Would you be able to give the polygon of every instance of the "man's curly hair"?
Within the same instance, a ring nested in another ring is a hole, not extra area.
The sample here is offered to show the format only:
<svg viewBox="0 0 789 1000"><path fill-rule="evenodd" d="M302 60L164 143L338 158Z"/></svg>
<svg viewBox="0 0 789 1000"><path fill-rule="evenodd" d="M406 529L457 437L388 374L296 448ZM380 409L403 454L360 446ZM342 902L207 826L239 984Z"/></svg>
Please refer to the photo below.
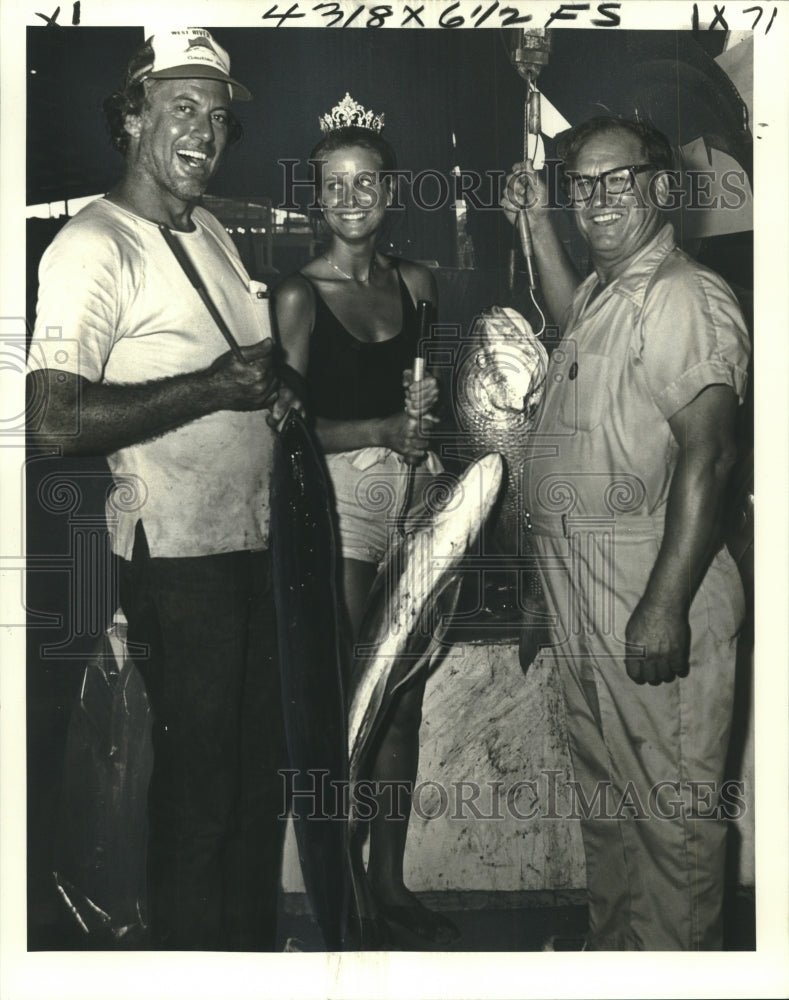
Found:
<svg viewBox="0 0 789 1000"><path fill-rule="evenodd" d="M105 114L111 145L124 156L128 153L130 137L126 129L126 118L141 114L147 103L145 80L135 80L136 75L146 67L153 64L154 54L152 46L146 42L132 56L129 61L123 86L109 95L103 102L103 109ZM241 140L243 136L243 127L233 113L229 111L227 144L231 145Z"/></svg>

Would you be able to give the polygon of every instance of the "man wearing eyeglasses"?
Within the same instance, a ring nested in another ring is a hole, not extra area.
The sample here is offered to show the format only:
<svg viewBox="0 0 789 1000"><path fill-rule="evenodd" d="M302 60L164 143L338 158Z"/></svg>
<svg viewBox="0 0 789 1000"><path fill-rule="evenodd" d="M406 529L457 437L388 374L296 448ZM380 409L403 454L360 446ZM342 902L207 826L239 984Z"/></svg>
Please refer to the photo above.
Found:
<svg viewBox="0 0 789 1000"><path fill-rule="evenodd" d="M737 636L745 610L737 567L721 543L722 502L735 456L734 419L746 389L749 343L741 312L725 281L678 250L662 209L670 198L671 147L665 137L647 124L603 117L584 123L565 136L559 147L572 213L591 254L592 273L581 281L553 229L543 183L527 162L510 176L502 204L510 219L525 205L543 293L563 337L552 353L545 396L524 474L525 521L540 559L546 598L556 623L550 651L562 677L576 782L575 809L582 822L589 898L588 948L599 950L717 949L721 947L726 806L720 800L731 719Z"/></svg>

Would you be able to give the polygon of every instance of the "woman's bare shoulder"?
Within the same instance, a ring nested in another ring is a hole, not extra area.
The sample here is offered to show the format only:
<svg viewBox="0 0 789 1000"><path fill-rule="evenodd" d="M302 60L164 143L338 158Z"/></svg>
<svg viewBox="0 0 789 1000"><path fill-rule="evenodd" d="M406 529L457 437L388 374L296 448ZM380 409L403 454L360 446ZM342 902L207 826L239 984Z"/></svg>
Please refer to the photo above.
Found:
<svg viewBox="0 0 789 1000"><path fill-rule="evenodd" d="M432 271L423 264L401 258L392 261L397 265L404 280L415 301L424 300L437 304L438 295L436 282Z"/></svg>
<svg viewBox="0 0 789 1000"><path fill-rule="evenodd" d="M295 272L287 277L273 289L272 296L277 304L290 305L297 305L303 303L312 303L314 299L314 292L309 281L302 272Z"/></svg>
<svg viewBox="0 0 789 1000"><path fill-rule="evenodd" d="M285 279L273 290L272 295L281 335L287 336L289 332L300 330L311 331L314 322L315 310L315 295L311 284L302 273L296 272Z"/></svg>

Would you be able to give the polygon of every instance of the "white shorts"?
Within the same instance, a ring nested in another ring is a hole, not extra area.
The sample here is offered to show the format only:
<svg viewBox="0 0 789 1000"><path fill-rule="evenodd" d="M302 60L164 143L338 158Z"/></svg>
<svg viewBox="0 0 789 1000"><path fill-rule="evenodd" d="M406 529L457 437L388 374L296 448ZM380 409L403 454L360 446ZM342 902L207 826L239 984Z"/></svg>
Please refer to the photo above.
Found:
<svg viewBox="0 0 789 1000"><path fill-rule="evenodd" d="M409 467L400 454L382 447L371 447L353 451L328 454L326 459L334 490L340 531L342 557L378 564L382 561L391 537L406 494ZM442 467L436 455L430 452L426 461L416 467L409 509L421 504L426 489Z"/></svg>

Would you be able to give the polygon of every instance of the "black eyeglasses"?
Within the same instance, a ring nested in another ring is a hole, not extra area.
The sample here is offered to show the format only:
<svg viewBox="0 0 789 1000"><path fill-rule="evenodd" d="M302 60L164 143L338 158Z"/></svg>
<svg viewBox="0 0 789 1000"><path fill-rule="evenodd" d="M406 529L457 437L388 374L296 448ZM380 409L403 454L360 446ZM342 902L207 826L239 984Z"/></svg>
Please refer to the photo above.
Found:
<svg viewBox="0 0 789 1000"><path fill-rule="evenodd" d="M601 193L604 200L607 194L616 195L622 195L628 193L634 187L636 175L646 171L656 169L650 164L640 164L615 167L596 175L586 175L565 171L564 177L569 196L573 202L589 204L594 197L597 185L601 184Z"/></svg>

